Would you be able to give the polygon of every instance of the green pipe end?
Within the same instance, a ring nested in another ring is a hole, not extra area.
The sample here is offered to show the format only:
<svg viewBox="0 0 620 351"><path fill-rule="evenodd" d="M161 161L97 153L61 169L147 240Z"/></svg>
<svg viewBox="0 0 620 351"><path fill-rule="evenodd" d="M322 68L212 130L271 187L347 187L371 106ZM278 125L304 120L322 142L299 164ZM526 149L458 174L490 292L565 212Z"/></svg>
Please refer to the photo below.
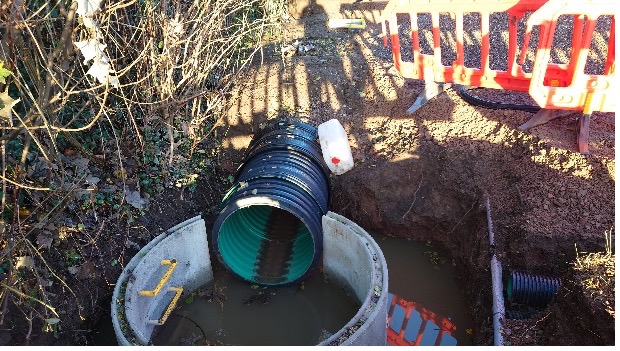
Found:
<svg viewBox="0 0 620 351"><path fill-rule="evenodd" d="M313 262L314 248L312 236L307 227L298 218L294 217L296 231L291 243L292 249L289 260L286 256L281 255L271 258L273 262L260 262L261 248L276 240L272 236L279 233L267 233L273 225L269 223L269 218L283 209L265 205L256 205L242 208L230 215L222 224L219 231L218 238L220 255L227 266L243 279L254 283L266 285L276 285L289 283L297 279L307 272ZM278 271L282 272L282 276L268 277L262 277L259 273L259 267L268 265ZM265 255L263 247L263 256Z"/></svg>

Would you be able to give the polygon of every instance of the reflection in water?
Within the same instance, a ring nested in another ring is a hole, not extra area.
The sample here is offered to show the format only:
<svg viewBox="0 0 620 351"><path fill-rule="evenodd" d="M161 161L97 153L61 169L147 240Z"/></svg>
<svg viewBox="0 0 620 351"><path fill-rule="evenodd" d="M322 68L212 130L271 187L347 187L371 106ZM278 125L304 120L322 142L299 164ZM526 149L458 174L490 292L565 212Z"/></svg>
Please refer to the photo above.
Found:
<svg viewBox="0 0 620 351"><path fill-rule="evenodd" d="M428 244L397 238L373 236L382 250L388 265L390 293L395 294L406 300L414 302L437 314L448 318L456 327L456 331L452 334L456 339L459 345L472 345L473 341L470 334L473 324L471 316L463 294L456 276L457 274L451 258L443 251Z"/></svg>
<svg viewBox="0 0 620 351"><path fill-rule="evenodd" d="M193 296L181 301L166 323L154 331L153 345L315 345L340 329L356 314L360 304L353 295L347 294L342 288L331 282L325 281L321 272L315 272L302 284L284 287L261 287L241 281L223 271L218 262L214 262L214 282L198 290Z"/></svg>
<svg viewBox="0 0 620 351"><path fill-rule="evenodd" d="M193 295L181 301L164 326L156 328L152 344L162 345L315 345L340 329L356 314L360 304L354 296L348 294L336 284L325 281L321 272L317 270L302 284L277 288L271 287L264 289L241 281L229 275L218 262L214 262L214 283L200 289ZM388 264L389 276L389 292L416 303L437 314L448 318L457 327L453 334L459 345L472 345L472 337L467 331L474 325L456 276L456 271L446 253L426 244L403 239L373 236L383 252ZM107 314L95 327L92 343L96 345L116 345L111 320ZM402 319L397 310L393 318Z"/></svg>

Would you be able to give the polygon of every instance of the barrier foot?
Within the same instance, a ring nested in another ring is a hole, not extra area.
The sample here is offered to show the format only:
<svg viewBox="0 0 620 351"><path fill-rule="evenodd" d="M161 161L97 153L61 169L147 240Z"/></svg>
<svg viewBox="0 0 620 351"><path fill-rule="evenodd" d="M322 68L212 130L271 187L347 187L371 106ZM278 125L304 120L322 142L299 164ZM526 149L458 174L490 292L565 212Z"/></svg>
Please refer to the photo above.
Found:
<svg viewBox="0 0 620 351"><path fill-rule="evenodd" d="M584 155L589 155L589 149L588 145L589 139L589 127L591 114L582 114L579 118L579 123L577 140L579 152Z"/></svg>
<svg viewBox="0 0 620 351"><path fill-rule="evenodd" d="M437 83L433 81L426 81L423 93L419 95L413 105L405 112L410 115L424 105L431 99L451 87L451 83Z"/></svg>
<svg viewBox="0 0 620 351"><path fill-rule="evenodd" d="M554 119L561 117L566 116L574 112L575 111L560 110L544 109L540 109L532 118L517 128L522 131L523 131L546 123Z"/></svg>

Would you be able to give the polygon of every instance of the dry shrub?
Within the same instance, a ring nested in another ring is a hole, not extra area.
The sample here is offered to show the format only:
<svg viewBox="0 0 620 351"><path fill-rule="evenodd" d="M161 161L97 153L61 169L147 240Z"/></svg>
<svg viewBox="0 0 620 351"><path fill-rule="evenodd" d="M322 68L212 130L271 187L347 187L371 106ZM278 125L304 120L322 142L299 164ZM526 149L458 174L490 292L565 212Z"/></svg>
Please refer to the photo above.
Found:
<svg viewBox="0 0 620 351"><path fill-rule="evenodd" d="M0 148L2 154L0 240L0 326L7 313L9 297L29 322L26 343L31 337L33 319L45 320L45 330L56 331L57 313L54 300L72 296L80 304L73 287L68 285L66 268L87 252L83 248L97 243L83 236L91 228L101 228L102 215L113 213L116 208L104 213L95 204L98 177L117 177L121 185L118 194L109 195L122 205L126 195L125 182L139 168L166 173L192 162L194 152L201 149L205 158L214 155L218 142L212 136L216 124L226 110L228 92L242 69L261 48L261 40L268 34L277 32L287 13L286 0L102 0L100 11L93 16L100 33L85 25L84 18L76 14L77 2L69 0L0 0L0 75L5 68L10 74L0 80ZM109 82L101 83L87 73L90 66L73 43L96 37L106 46L104 51L113 74L120 80L117 87ZM66 216L77 216L84 223L89 219L91 225L73 228L72 241L65 249L65 265L50 261L50 244L60 240L56 223ZM127 170L127 159L133 157L139 166ZM80 196L90 199L86 206L75 205ZM18 257L27 258L17 270ZM49 294L52 286L64 293ZM157 159L151 154L158 149Z"/></svg>

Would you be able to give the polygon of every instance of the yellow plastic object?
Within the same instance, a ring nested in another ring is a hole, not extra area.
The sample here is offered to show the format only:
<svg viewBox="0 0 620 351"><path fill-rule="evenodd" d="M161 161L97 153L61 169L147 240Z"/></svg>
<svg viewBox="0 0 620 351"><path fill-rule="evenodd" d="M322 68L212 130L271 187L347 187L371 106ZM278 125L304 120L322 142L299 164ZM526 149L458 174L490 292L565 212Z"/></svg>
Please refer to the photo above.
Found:
<svg viewBox="0 0 620 351"><path fill-rule="evenodd" d="M170 291L175 291L176 293L161 318L157 320L150 320L148 324L162 325L164 324L171 313L172 311L175 307L183 291L183 287L171 287L167 290Z"/></svg>
<svg viewBox="0 0 620 351"><path fill-rule="evenodd" d="M157 285L153 290L142 290L138 293L142 296L148 296L152 297L157 295L163 287L170 277L172 273L176 267L177 263L176 258L171 260L161 260L161 265L170 265L170 266Z"/></svg>
<svg viewBox="0 0 620 351"><path fill-rule="evenodd" d="M329 19L328 23L328 27L331 28L353 28L362 29L366 28L366 23L364 19Z"/></svg>
<svg viewBox="0 0 620 351"><path fill-rule="evenodd" d="M592 102L594 93L588 93L586 97L586 99L583 114L586 115L590 115L592 114L594 110Z"/></svg>

